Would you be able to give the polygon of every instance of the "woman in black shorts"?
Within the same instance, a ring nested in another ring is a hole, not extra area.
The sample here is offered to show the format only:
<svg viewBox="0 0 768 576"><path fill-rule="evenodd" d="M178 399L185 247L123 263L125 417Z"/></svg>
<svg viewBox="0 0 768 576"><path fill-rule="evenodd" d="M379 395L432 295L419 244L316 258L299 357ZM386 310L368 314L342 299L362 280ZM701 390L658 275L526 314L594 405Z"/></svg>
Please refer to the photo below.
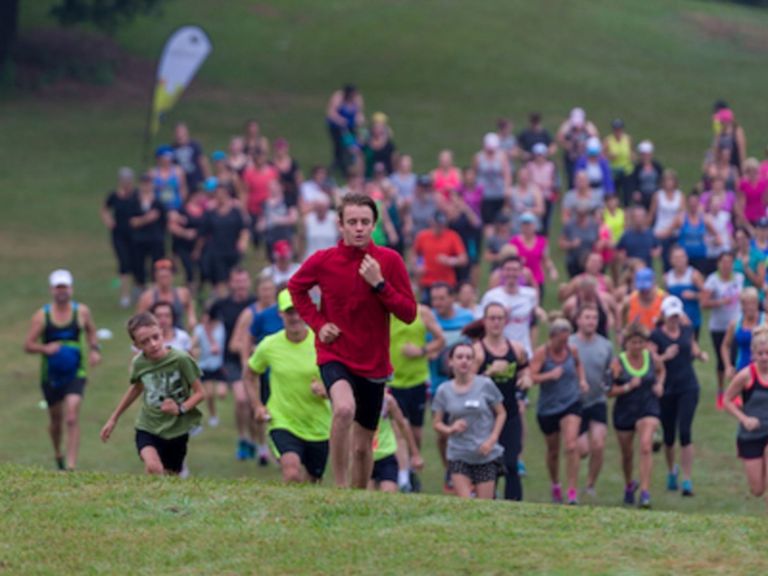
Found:
<svg viewBox="0 0 768 576"><path fill-rule="evenodd" d="M639 487L641 491L639 507L650 508L651 503L649 490L653 463L652 447L654 434L659 425L660 409L659 398L663 395L665 374L663 362L653 353L647 349L649 334L643 326L637 323L632 323L625 329L623 338L624 350L611 364L613 384L607 396L617 397L613 412L613 421L622 455L622 464L625 481L624 503L632 506L635 502L635 493ZM634 440L636 433L639 437L640 449L640 479L639 484L633 480Z"/></svg>
<svg viewBox="0 0 768 576"><path fill-rule="evenodd" d="M526 352L520 344L511 342L503 336L508 316L505 307L498 303L490 303L485 307L483 317L484 333L474 345L476 366L478 374L489 377L496 385L502 394L504 407L508 413L499 440L504 449L503 461L505 472L505 499L518 501L522 500L522 489L518 468L518 460L522 447L522 426L520 412L518 406L517 391L530 387L530 380L527 373L528 361Z"/></svg>
<svg viewBox="0 0 768 576"><path fill-rule="evenodd" d="M768 483L766 471L768 467L768 326L762 326L753 330L751 343L752 363L737 373L725 392L724 401L724 408L739 421L737 440L738 455L743 463L751 493L755 496L764 496ZM741 395L743 406L739 407L735 401Z"/></svg>

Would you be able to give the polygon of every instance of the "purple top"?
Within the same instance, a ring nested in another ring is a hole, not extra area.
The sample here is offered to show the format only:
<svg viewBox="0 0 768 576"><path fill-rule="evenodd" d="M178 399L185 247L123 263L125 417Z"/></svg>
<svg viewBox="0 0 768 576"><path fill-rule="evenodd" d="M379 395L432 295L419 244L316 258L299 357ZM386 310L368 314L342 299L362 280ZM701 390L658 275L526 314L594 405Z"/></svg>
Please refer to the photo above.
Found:
<svg viewBox="0 0 768 576"><path fill-rule="evenodd" d="M481 215L481 208L483 192L482 186L478 184L472 189L468 189L464 187L461 188L460 193L463 199L466 203L476 214L479 218Z"/></svg>
<svg viewBox="0 0 768 576"><path fill-rule="evenodd" d="M725 200L723 206L721 206L721 210L732 212L735 202L735 193L729 190L725 192ZM710 200L712 196L712 191L706 191L701 195L700 199L701 205L705 207L705 211L709 211L710 205Z"/></svg>

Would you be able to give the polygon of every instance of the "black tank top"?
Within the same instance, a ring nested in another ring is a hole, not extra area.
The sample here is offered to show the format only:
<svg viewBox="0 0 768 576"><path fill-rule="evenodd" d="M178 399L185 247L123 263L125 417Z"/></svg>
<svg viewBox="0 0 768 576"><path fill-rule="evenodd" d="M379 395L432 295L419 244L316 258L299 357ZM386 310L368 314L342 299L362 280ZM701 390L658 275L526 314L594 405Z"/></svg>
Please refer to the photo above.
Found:
<svg viewBox="0 0 768 576"><path fill-rule="evenodd" d="M184 313L185 311L184 306L178 293L178 288L172 288L173 300L167 303L172 307L174 315L174 328L184 329ZM159 291L156 287L153 291L153 304L161 301Z"/></svg>
<svg viewBox="0 0 768 576"><path fill-rule="evenodd" d="M745 415L757 418L760 422L760 426L755 430L749 431L740 424L739 426L738 437L743 440L752 440L765 438L768 434L768 384L764 383L760 378L754 363L749 364L750 376L749 386L742 391L743 407L743 411Z"/></svg>
<svg viewBox="0 0 768 576"><path fill-rule="evenodd" d="M514 406L517 411L517 380L519 372L528 365L527 363L521 364L511 344L507 342L508 349L506 355L498 356L492 353L481 339L481 345L484 352L484 360L480 367L479 372L481 374L496 360L503 360L508 362L509 366L505 372L491 376L489 377L496 385L503 395L503 403L506 408Z"/></svg>
<svg viewBox="0 0 768 576"><path fill-rule="evenodd" d="M63 341L79 342L81 328L78 321L78 303L73 301L72 304L72 316L69 322L63 326L58 326L53 323L51 316L51 305L47 303L44 307L45 323L42 338L43 343L47 344L52 342Z"/></svg>

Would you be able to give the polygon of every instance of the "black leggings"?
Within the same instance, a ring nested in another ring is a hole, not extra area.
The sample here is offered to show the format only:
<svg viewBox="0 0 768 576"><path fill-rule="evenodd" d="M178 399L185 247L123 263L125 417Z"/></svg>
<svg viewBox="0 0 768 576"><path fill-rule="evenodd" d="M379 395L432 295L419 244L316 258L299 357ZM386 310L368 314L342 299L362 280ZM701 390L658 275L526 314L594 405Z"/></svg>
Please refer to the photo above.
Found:
<svg viewBox="0 0 768 576"><path fill-rule="evenodd" d="M507 412L507 418L502 429L499 439L499 443L504 447L503 461L505 469L505 487L504 498L508 500L521 501L523 496L522 490L522 486L518 472L518 461L519 455L522 449L522 425L517 402L510 406L505 405Z"/></svg>
<svg viewBox="0 0 768 576"><path fill-rule="evenodd" d="M664 396L660 399L661 421L665 445L670 447L674 445L676 433L679 428L680 445L684 447L692 443L691 427L699 398L699 388Z"/></svg>
<svg viewBox="0 0 768 576"><path fill-rule="evenodd" d="M149 257L153 263L165 257L165 252L163 240L158 241L140 242L134 242L133 247L133 259L134 275L135 281L138 286L144 286L148 277L147 272L147 266L146 262Z"/></svg>

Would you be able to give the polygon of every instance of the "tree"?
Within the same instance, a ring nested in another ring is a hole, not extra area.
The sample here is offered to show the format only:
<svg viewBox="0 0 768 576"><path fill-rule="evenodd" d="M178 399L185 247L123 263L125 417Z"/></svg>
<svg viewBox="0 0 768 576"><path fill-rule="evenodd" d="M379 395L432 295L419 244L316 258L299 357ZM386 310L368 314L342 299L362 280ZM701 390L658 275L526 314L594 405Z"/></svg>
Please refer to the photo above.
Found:
<svg viewBox="0 0 768 576"><path fill-rule="evenodd" d="M59 0L51 9L51 13L61 25L68 26L83 23L91 23L109 33L113 33L120 24L127 22L139 15L149 13L165 0ZM0 75L5 72L11 60L13 48L16 42L18 27L19 0L0 0Z"/></svg>

